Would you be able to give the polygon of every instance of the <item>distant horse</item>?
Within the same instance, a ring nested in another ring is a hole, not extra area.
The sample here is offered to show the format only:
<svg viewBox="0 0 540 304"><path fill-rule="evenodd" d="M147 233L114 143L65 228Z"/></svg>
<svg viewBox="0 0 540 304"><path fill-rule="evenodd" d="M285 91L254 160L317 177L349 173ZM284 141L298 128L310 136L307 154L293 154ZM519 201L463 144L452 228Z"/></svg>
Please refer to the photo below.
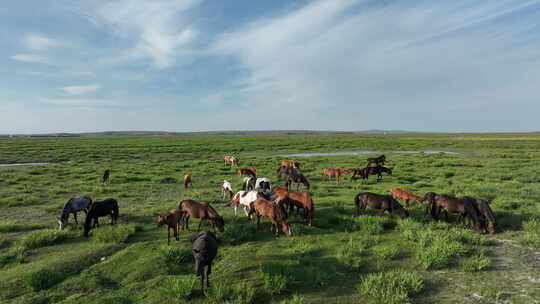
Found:
<svg viewBox="0 0 540 304"><path fill-rule="evenodd" d="M195 264L195 268L197 276L201 278L201 291L204 295L204 282L206 277L206 287L209 288L210 287L209 276L211 273L212 265L213 261L217 255L218 249L218 243L215 235L211 232L206 231L202 232L194 233L191 237L192 249L192 253L194 258ZM206 272L204 271L206 266Z"/></svg>
<svg viewBox="0 0 540 304"><path fill-rule="evenodd" d="M368 169L369 167L365 168L355 168L351 169L352 173L351 180L355 179L359 176L363 179L365 180L367 175L368 175Z"/></svg>
<svg viewBox="0 0 540 304"><path fill-rule="evenodd" d="M183 179L184 189L188 189L188 186L194 187L192 185L192 175L193 174L189 173L185 175Z"/></svg>
<svg viewBox="0 0 540 304"><path fill-rule="evenodd" d="M291 168L300 169L300 163L298 161L290 160L282 160L281 165L282 166L288 167Z"/></svg>
<svg viewBox="0 0 540 304"><path fill-rule="evenodd" d="M244 210L246 215L250 218L250 210L252 210L253 206L253 202L259 197L259 193L256 191L238 191L233 197L231 201L231 206L232 204L234 208L234 212L235 216L237 215L237 211L238 207L243 207Z"/></svg>
<svg viewBox="0 0 540 304"><path fill-rule="evenodd" d="M233 156L227 155L225 157L224 155L224 160L225 164L232 166L238 166L238 159Z"/></svg>
<svg viewBox="0 0 540 304"><path fill-rule="evenodd" d="M496 219L494 213L489 205L488 201L482 199L478 199L471 197L463 197L463 200L467 201L473 204L478 212L480 216L481 223L481 227L486 233L486 231L493 235L496 231Z"/></svg>
<svg viewBox="0 0 540 304"><path fill-rule="evenodd" d="M470 200L466 200L459 198L454 197L447 195L439 195L432 192L425 194L430 203L431 207L431 214L434 219L438 219L441 212L444 211L447 222L448 220L448 214L456 214L460 215L459 219L463 219L468 218L472 220L474 225L477 230L481 230L481 222L480 215L478 211Z"/></svg>
<svg viewBox="0 0 540 304"><path fill-rule="evenodd" d="M256 166L251 166L247 169L250 169L255 175L257 171L257 170Z"/></svg>
<svg viewBox="0 0 540 304"><path fill-rule="evenodd" d="M245 191L251 191L255 189L256 183L256 179L252 176L250 177L245 177L243 180L242 189Z"/></svg>
<svg viewBox="0 0 540 304"><path fill-rule="evenodd" d="M109 215L111 216L111 225L113 225L117 222L119 214L119 210L118 203L115 199L109 198L102 201L97 201L92 203L89 211L86 217L84 228L84 236L88 237L90 232L95 226L99 227L98 218Z"/></svg>
<svg viewBox="0 0 540 304"><path fill-rule="evenodd" d="M362 192L357 194L354 198L354 203L356 207L356 216L360 215L360 211L364 211L367 207L380 210L379 214L383 215L386 210L391 214L399 214L402 219L408 217L409 213L390 195L382 195L374 193L368 192Z"/></svg>
<svg viewBox="0 0 540 304"><path fill-rule="evenodd" d="M369 166L373 164L377 166L382 166L386 162L386 158L385 155L381 155L377 157L368 158L367 161L367 166Z"/></svg>
<svg viewBox="0 0 540 304"><path fill-rule="evenodd" d="M364 180L368 180L370 174L371 175L377 175L377 181L382 180L382 173L385 173L389 175L392 175L392 169L381 166L371 167L367 167L363 168L362 171L361 175Z"/></svg>
<svg viewBox="0 0 540 304"><path fill-rule="evenodd" d="M77 217L77 212L84 211L87 215L90 206L92 203L92 199L87 196L81 196L77 197L70 198L64 206L62 211L58 219L59 227L60 230L63 230L68 223L69 215L72 213L76 224L78 224Z"/></svg>
<svg viewBox="0 0 540 304"><path fill-rule="evenodd" d="M101 179L102 184L108 183L109 182L111 170L110 169L106 169L103 174L102 177L102 181Z"/></svg>
<svg viewBox="0 0 540 304"><path fill-rule="evenodd" d="M310 188L310 184L307 178L301 173L297 170L293 168L290 169L292 170L287 170L285 174L285 183L286 187L290 190L293 184L296 183L297 185L297 190L299 189L299 185L302 184L308 191Z"/></svg>
<svg viewBox="0 0 540 304"><path fill-rule="evenodd" d="M170 245L170 231L172 228L174 236L177 241L179 241L179 235L181 223L182 213L177 209L171 209L168 215L159 214L156 222L157 222L158 227L160 227L164 225L167 225L168 229L168 245Z"/></svg>
<svg viewBox="0 0 540 304"><path fill-rule="evenodd" d="M224 232L224 221L223 219L212 206L206 203L201 203L190 199L186 199L180 202L179 207L180 211L182 212L183 228L189 229L189 218L196 218L200 219L200 220L197 232L200 230L201 223L205 220L209 222L214 230L217 228L220 232Z"/></svg>
<svg viewBox="0 0 540 304"><path fill-rule="evenodd" d="M242 176L246 175L254 177L256 177L256 173L250 168L242 168L238 170L238 176Z"/></svg>
<svg viewBox="0 0 540 304"><path fill-rule="evenodd" d="M272 224L271 228L271 232L277 236L279 235L279 227L281 227L282 232L289 237L292 235L290 227L287 221L287 215L279 205L271 202L267 200L262 197L260 197L253 203L254 207L253 211L257 217L257 228L259 227L260 221L261 216L265 217L271 220Z"/></svg>
<svg viewBox="0 0 540 304"><path fill-rule="evenodd" d="M229 181L225 180L221 183L221 187L222 199L225 199L226 194L230 195L229 196L229 199L232 199L233 195L233 190L232 185Z"/></svg>
<svg viewBox="0 0 540 304"><path fill-rule="evenodd" d="M412 192L399 188L393 188L391 191L391 195L397 200L404 200L405 202L405 206L409 208L409 203L411 200L416 202L421 205L423 198L417 195Z"/></svg>
<svg viewBox="0 0 540 304"><path fill-rule="evenodd" d="M339 183L339 180L342 175L345 175L351 173L352 171L351 169L337 168L327 168L323 169L323 175L325 176L330 180L334 178L338 181L336 182Z"/></svg>
<svg viewBox="0 0 540 304"><path fill-rule="evenodd" d="M269 179L265 177L260 177L262 178L257 178L255 184L255 188L253 189L257 190L261 189L264 193L268 193L272 191L272 187L270 179Z"/></svg>

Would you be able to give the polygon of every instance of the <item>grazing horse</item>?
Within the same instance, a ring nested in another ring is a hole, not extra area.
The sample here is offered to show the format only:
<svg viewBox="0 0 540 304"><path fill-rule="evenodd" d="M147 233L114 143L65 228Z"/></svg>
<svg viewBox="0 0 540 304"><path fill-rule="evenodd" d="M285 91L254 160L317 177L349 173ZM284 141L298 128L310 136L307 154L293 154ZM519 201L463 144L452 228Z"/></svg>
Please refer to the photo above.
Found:
<svg viewBox="0 0 540 304"><path fill-rule="evenodd" d="M364 180L368 180L370 174L371 175L377 175L377 181L382 180L382 173L385 173L389 175L392 175L392 169L381 166L371 167L369 166L362 169L362 173L361 175Z"/></svg>
<svg viewBox="0 0 540 304"><path fill-rule="evenodd" d="M193 187L192 182L192 175L193 174L189 173L185 175L183 179L184 189L188 189L188 185L189 186Z"/></svg>
<svg viewBox="0 0 540 304"><path fill-rule="evenodd" d="M60 230L63 230L68 223L69 215L72 213L76 224L78 224L77 217L77 212L83 210L87 215L89 208L92 203L92 199L87 196L80 196L78 197L74 197L69 199L65 205L58 219L59 227Z"/></svg>
<svg viewBox="0 0 540 304"><path fill-rule="evenodd" d="M369 166L373 164L377 166L385 165L384 164L386 160L386 159L385 155L381 155L377 157L369 158L367 160L367 166Z"/></svg>
<svg viewBox="0 0 540 304"><path fill-rule="evenodd" d="M109 198L102 201L97 201L92 203L89 211L86 217L84 228L84 236L88 237L90 232L95 226L99 227L98 218L109 215L111 216L111 225L114 225L118 221L119 211L118 203L114 198Z"/></svg>
<svg viewBox="0 0 540 304"><path fill-rule="evenodd" d="M290 160L282 160L281 165L282 166L284 166L290 168L300 169L300 163L298 161Z"/></svg>
<svg viewBox="0 0 540 304"><path fill-rule="evenodd" d="M223 218L219 215L215 209L207 203L201 203L191 199L187 199L180 202L179 207L182 213L183 226L182 229L189 229L189 218L196 218L200 219L198 229L197 231L200 231L200 227L203 221L204 220L209 221L213 229L215 230L217 226L218 231L223 232L224 230L224 222Z"/></svg>
<svg viewBox="0 0 540 304"><path fill-rule="evenodd" d="M233 166L238 166L238 159L233 156L227 155L225 156L224 157L224 162L232 167Z"/></svg>
<svg viewBox="0 0 540 304"><path fill-rule="evenodd" d="M261 189L264 193L268 193L272 191L271 180L265 177L260 177L262 178L257 178L255 184L255 190Z"/></svg>
<svg viewBox="0 0 540 304"><path fill-rule="evenodd" d="M221 187L222 199L225 199L226 194L230 195L229 196L229 199L232 199L234 191L233 193L233 190L232 185L229 181L225 180L221 183Z"/></svg>
<svg viewBox="0 0 540 304"><path fill-rule="evenodd" d="M218 244L215 235L210 232L207 231L203 232L194 233L191 237L192 247L192 253L194 258L195 264L195 268L197 276L201 277L201 291L204 295L204 282L206 277L206 287L209 288L210 287L209 276L211 273L212 263L217 255L218 248ZM206 266L206 272L203 270Z"/></svg>
<svg viewBox="0 0 540 304"><path fill-rule="evenodd" d="M337 168L326 168L324 169L323 170L323 175L326 176L330 181L333 177L334 178L338 181L336 182L339 183L339 180L342 175L345 175L351 173L352 171L351 169Z"/></svg>
<svg viewBox="0 0 540 304"><path fill-rule="evenodd" d="M370 170L367 168L354 168L350 170L352 171L352 173L351 180L355 179L359 176L363 179L365 180L366 179L368 174L367 170Z"/></svg>
<svg viewBox="0 0 540 304"><path fill-rule="evenodd" d="M253 202L259 197L259 193L256 191L238 191L233 197L230 204L234 206L234 211L235 217L237 214L237 210L239 206L242 206L245 212L246 216L248 216L251 220L250 212L253 208Z"/></svg>
<svg viewBox="0 0 540 304"><path fill-rule="evenodd" d="M255 212L257 219L257 228L259 228L260 221L261 215L271 220L272 224L271 228L271 232L275 234L275 236L279 236L279 227L281 227L282 232L289 237L292 235L290 227L287 221L287 216L282 207L267 200L262 197L258 197L253 204L254 207L252 212Z"/></svg>
<svg viewBox="0 0 540 304"><path fill-rule="evenodd" d="M417 202L418 204L422 204L423 198L417 195L412 192L399 188L393 188L391 191L391 196L397 200L403 200L405 201L405 205L408 209L410 200Z"/></svg>
<svg viewBox="0 0 540 304"><path fill-rule="evenodd" d="M298 191L299 187L301 183L308 191L310 187L310 184L307 178L301 173L297 170L293 168L291 168L285 172L285 184L290 191L291 186L292 187L293 183L297 183L297 189Z"/></svg>
<svg viewBox="0 0 540 304"><path fill-rule="evenodd" d="M177 241L179 241L179 235L181 223L182 213L177 209L171 209L168 215L159 214L156 222L157 222L158 227L160 227L164 225L167 225L168 229L168 245L170 245L170 231L172 228L174 236Z"/></svg>
<svg viewBox="0 0 540 304"><path fill-rule="evenodd" d="M245 177L243 180L243 184L242 189L245 191L251 191L255 189L256 184L256 179L252 176L250 177Z"/></svg>
<svg viewBox="0 0 540 304"><path fill-rule="evenodd" d="M454 214L459 214L461 220L467 218L471 219L477 230L480 230L481 221L479 213L476 209L474 205L470 200L466 200L459 198L454 197L447 195L439 195L432 192L426 194L431 206L431 214L434 219L438 219L441 211L444 211L447 222L449 213Z"/></svg>
<svg viewBox="0 0 540 304"><path fill-rule="evenodd" d="M313 200L309 192L289 192L286 199L289 206L289 213L292 213L292 208L297 207L297 210L302 209L304 218L311 227L313 222L315 213L315 209Z"/></svg>
<svg viewBox="0 0 540 304"><path fill-rule="evenodd" d="M356 207L356 216L360 215L360 211L364 211L367 207L380 210L379 214L383 215L386 210L391 214L398 213L402 219L408 217L409 213L399 204L399 202L389 195L382 195L374 193L368 192L361 192L356 195L354 199L354 203Z"/></svg>
<svg viewBox="0 0 540 304"><path fill-rule="evenodd" d="M463 197L464 200L472 203L478 212L481 220L481 227L484 232L488 232L491 234L496 234L496 219L494 213L489 205L488 201L482 199L478 199L471 197L467 197Z"/></svg>
<svg viewBox="0 0 540 304"><path fill-rule="evenodd" d="M250 168L242 168L238 170L238 176L242 176L246 175L251 176L255 178L256 178L256 173Z"/></svg>
<svg viewBox="0 0 540 304"><path fill-rule="evenodd" d="M108 183L109 182L111 170L110 169L106 169L103 174L102 177L102 181L101 179L102 184Z"/></svg>

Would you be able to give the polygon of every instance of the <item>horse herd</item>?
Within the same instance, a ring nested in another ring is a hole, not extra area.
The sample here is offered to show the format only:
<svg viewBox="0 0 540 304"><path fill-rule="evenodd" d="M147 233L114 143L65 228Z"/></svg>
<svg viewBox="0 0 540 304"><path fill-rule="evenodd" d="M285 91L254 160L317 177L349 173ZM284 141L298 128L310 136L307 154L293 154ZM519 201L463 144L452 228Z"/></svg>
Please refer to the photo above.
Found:
<svg viewBox="0 0 540 304"><path fill-rule="evenodd" d="M228 206L234 207L234 215L237 216L237 210L242 209L250 221L256 215L258 229L261 217L267 218L271 223L271 233L278 237L280 231L289 238L292 234L288 219L295 211L309 226L313 225L315 214L315 204L309 191L310 187L309 180L301 171L299 162L292 160L283 160L275 173L284 181L284 185L273 187L269 178L257 176L256 166L238 169L238 176L245 176L242 185L242 190L234 193L232 183L226 180L220 183L221 196L224 200L228 198ZM400 188L393 188L390 194L380 194L368 192L357 193L353 199L357 217L368 208L379 210L380 216L387 212L405 218L409 216L408 208L413 201L420 205L425 205L425 214L437 220L443 211L447 221L449 214L457 214L461 223L465 224L465 220L469 220L477 231L496 233L496 219L487 201L467 196L461 198L429 192L421 196ZM211 271L211 265L217 251L216 230L223 233L225 224L222 216L209 204L190 199L183 199L176 208L171 210L166 214L158 214L156 222L158 226L168 226L168 244L170 244L171 229L176 240L180 240L180 230L189 229L190 219L199 219L198 232L203 221L207 221L215 232L195 233L191 238L193 245L193 254L195 258L197 273L201 278L201 289L204 290L204 278L209 287L208 275ZM58 220L60 229L64 229L68 222L69 215L72 213L77 224L77 212L83 211L87 214L84 225L83 236L88 237L92 229L99 225L98 217L111 216L111 225L116 224L119 214L118 202L111 198L101 201L94 201L88 196L73 197L66 203ZM366 167L359 169L325 168L322 173L329 179L335 179L339 183L340 177L352 173L354 178L360 176L365 179L370 175L378 175L380 179L382 173L392 174L392 169L384 167L385 155L369 159ZM233 156L224 156L224 162L231 166L238 166L238 159ZM191 185L191 173L184 176L184 187ZM102 181L107 182L111 172L107 170ZM405 207L398 202L405 201ZM202 271L206 265L206 274ZM302 192L299 186L303 186Z"/></svg>

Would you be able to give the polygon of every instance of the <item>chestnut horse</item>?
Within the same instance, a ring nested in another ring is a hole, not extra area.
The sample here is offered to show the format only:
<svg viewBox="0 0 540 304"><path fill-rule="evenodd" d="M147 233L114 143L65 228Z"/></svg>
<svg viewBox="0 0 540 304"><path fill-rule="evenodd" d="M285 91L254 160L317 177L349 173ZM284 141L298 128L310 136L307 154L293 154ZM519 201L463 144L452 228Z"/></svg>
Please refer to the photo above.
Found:
<svg viewBox="0 0 540 304"><path fill-rule="evenodd" d="M398 213L402 219L408 217L409 213L390 195L382 195L374 193L368 192L361 192L356 195L354 199L354 203L356 207L356 216L360 215L360 211L364 211L367 207L380 210L379 214L383 215L386 210L391 214Z"/></svg>
<svg viewBox="0 0 540 304"><path fill-rule="evenodd" d="M351 173L352 171L351 169L337 168L326 168L324 169L323 170L323 175L326 176L330 181L333 177L334 178L338 181L336 182L339 183L339 180L342 175L345 175Z"/></svg>
<svg viewBox="0 0 540 304"><path fill-rule="evenodd" d="M181 223L182 214L180 210L176 209L171 209L168 215L159 214L156 222L157 222L158 227L160 227L164 225L167 225L168 229L168 245L170 245L170 231L172 228L174 236L177 241L179 241L179 234Z"/></svg>
<svg viewBox="0 0 540 304"><path fill-rule="evenodd" d="M296 161L292 160L282 160L281 165L282 166L284 166L290 168L300 169L300 163Z"/></svg>
<svg viewBox="0 0 540 304"><path fill-rule="evenodd" d="M183 223L182 229L189 229L189 218L196 218L200 219L198 229L199 232L201 224L204 220L209 221L215 232L216 227L220 232L224 232L224 222L223 218L219 215L215 209L207 203L201 203L191 199L185 199L179 203L179 208L182 213L182 217Z"/></svg>
<svg viewBox="0 0 540 304"><path fill-rule="evenodd" d="M253 177L256 178L256 173L250 168L242 168L238 170L238 176L248 175Z"/></svg>
<svg viewBox="0 0 540 304"><path fill-rule="evenodd" d="M289 209L289 215L293 212L296 206L297 210L302 209L303 211L303 218L307 221L309 226L312 226L313 221L315 212L314 202L309 192L290 192L284 187L280 186L273 189L273 196L274 202L280 206L283 206L284 210Z"/></svg>
<svg viewBox="0 0 540 304"><path fill-rule="evenodd" d="M183 179L184 189L187 189L190 184L192 188L193 187L192 184L192 177L191 173L189 173L185 175Z"/></svg>
<svg viewBox="0 0 540 304"><path fill-rule="evenodd" d="M424 198L424 200L428 200L431 206L431 214L434 219L438 219L441 211L444 211L447 222L449 213L461 215L459 216L460 221L466 218L468 218L472 220L477 230L480 230L481 221L480 223L480 214L471 201L460 198L453 197L448 195L439 195L432 192L428 192Z"/></svg>
<svg viewBox="0 0 540 304"><path fill-rule="evenodd" d="M259 228L260 221L260 217L263 216L271 220L272 224L271 228L271 232L275 234L275 236L279 236L279 227L281 227L282 232L289 237L292 235L290 227L287 221L287 217L282 207L267 200L262 197L258 197L253 204L254 208L250 213L255 212L257 219L257 227Z"/></svg>
<svg viewBox="0 0 540 304"><path fill-rule="evenodd" d="M423 198L417 195L412 192L399 188L393 188L391 191L391 196L397 200L403 200L405 201L405 205L408 209L410 200L417 202L418 204L422 204Z"/></svg>

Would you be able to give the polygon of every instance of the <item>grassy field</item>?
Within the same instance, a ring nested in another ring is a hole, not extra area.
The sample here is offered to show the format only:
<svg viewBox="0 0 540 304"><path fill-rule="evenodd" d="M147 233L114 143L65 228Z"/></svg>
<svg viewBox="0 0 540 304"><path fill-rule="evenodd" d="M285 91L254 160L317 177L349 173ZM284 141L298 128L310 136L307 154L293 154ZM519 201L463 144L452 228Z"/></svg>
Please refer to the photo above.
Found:
<svg viewBox="0 0 540 304"><path fill-rule="evenodd" d="M319 134L270 134L258 135L92 136L73 138L21 138L0 140L0 163L49 163L30 166L0 166L0 302L13 303L403 303L540 303L540 134L397 135ZM311 182L316 208L314 227L307 227L297 218L292 217L293 238L271 237L268 221L259 230L243 216L236 217L220 198L218 183L226 178L238 189L242 180L221 159L226 153L238 156L242 166L255 165L259 176L266 176L278 183L275 172L281 160L294 153L359 150L384 151L395 174L377 183L373 178L367 183L346 179L340 184L323 180L323 167L359 167L364 165L367 155L296 157ZM470 195L491 200L498 220L499 232L494 236L481 235L451 222L434 222L424 217L422 207L414 207L408 220L374 214L353 217L353 196L360 191L387 192L397 186L423 194L429 191L458 195ZM192 198L211 203L225 218L225 233L219 234L220 248L211 279L212 287L206 298L191 289L199 286L195 278L187 231L182 232L180 241L167 246L166 229L158 229L155 223L156 214L176 207L182 198ZM90 239L82 237L82 225L75 226L71 217L69 229L57 231L56 219L63 205L71 196L86 194L95 199L116 198L120 205L119 225L111 229L106 218ZM186 172L192 172L194 188L184 191L179 184L160 183L168 177L180 180ZM99 183L100 174L107 168L112 168L111 184L104 186ZM456 153L412 153L426 150Z"/></svg>

